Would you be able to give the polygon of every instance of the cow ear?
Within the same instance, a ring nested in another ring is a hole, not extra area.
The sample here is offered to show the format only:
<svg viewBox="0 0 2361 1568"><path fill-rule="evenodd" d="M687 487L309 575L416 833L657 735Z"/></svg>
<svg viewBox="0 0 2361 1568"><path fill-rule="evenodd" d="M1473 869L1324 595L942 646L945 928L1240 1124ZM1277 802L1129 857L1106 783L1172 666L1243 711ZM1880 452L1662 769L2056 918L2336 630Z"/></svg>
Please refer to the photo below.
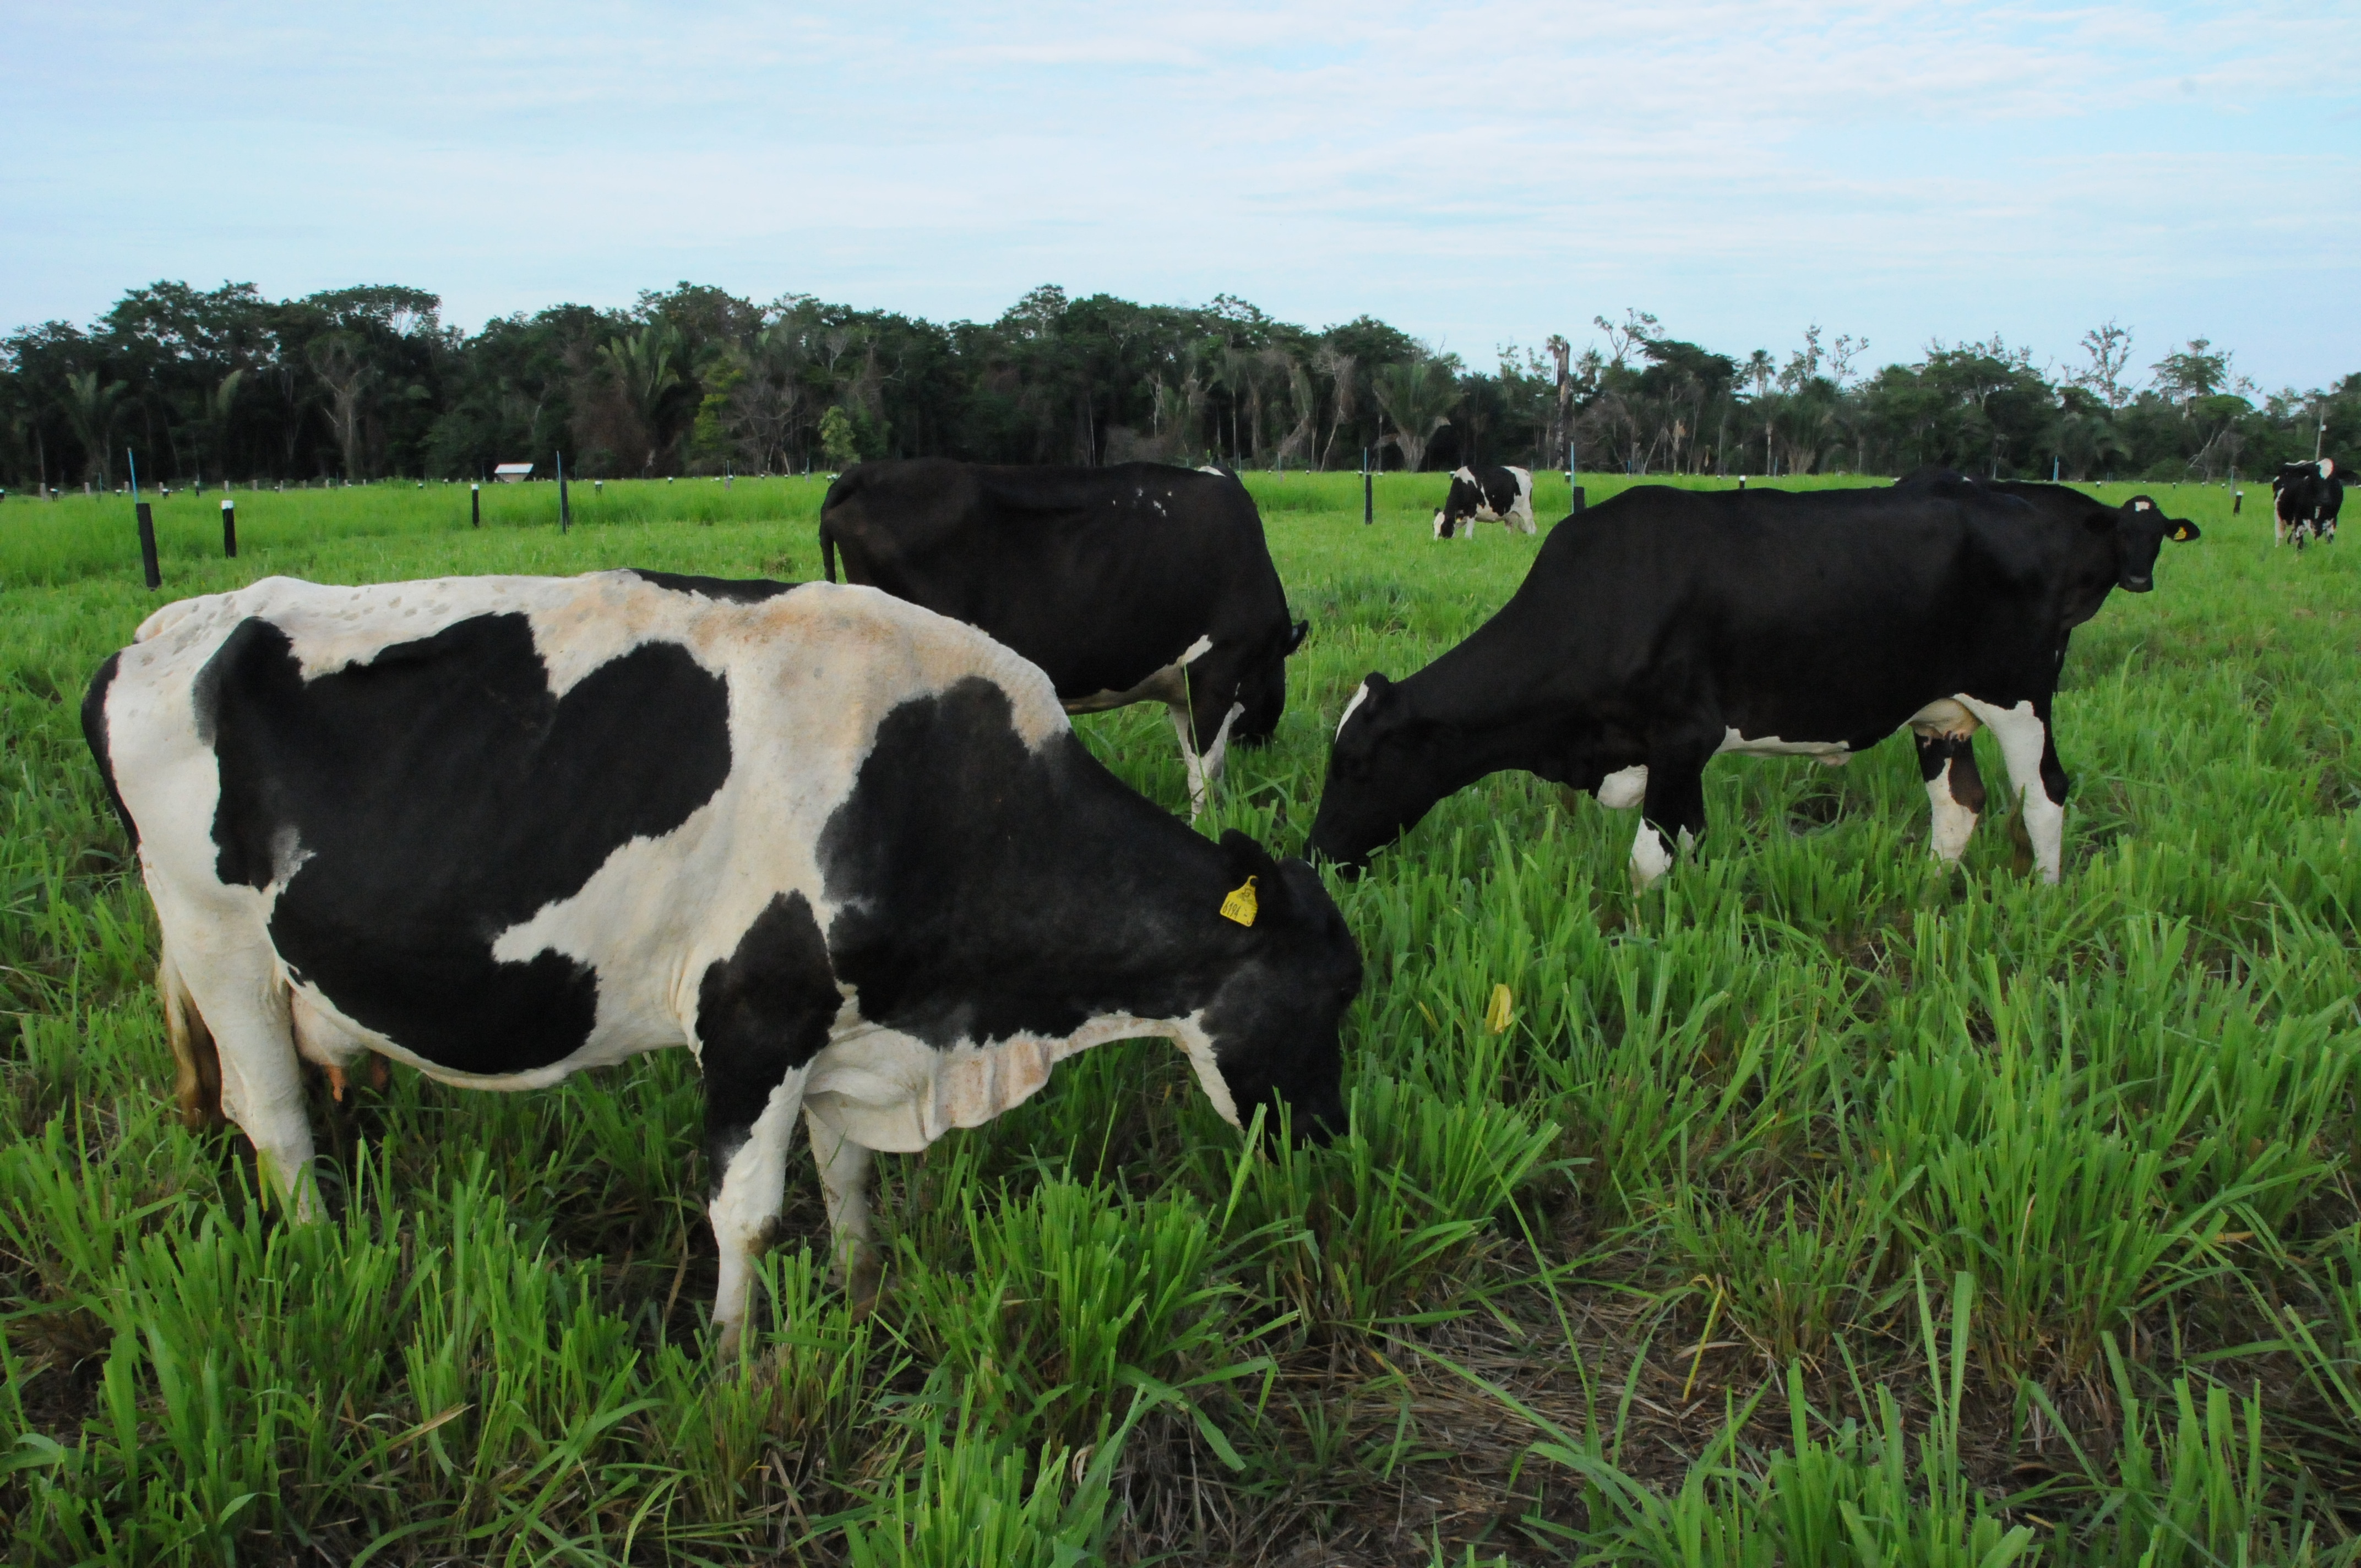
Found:
<svg viewBox="0 0 2361 1568"><path fill-rule="evenodd" d="M1285 655L1291 656L1302 644L1310 630L1310 622L1308 619L1295 622L1285 649Z"/></svg>
<svg viewBox="0 0 2361 1568"><path fill-rule="evenodd" d="M1234 894L1253 880L1252 919L1242 924L1260 925L1283 914L1289 897L1279 862L1257 841L1241 830L1233 828L1224 831L1219 844L1230 869L1227 886Z"/></svg>
<svg viewBox="0 0 2361 1568"><path fill-rule="evenodd" d="M1363 685L1367 693L1366 705L1374 707L1382 701L1390 685L1389 679L1379 672L1372 670L1365 678Z"/></svg>
<svg viewBox="0 0 2361 1568"><path fill-rule="evenodd" d="M2175 542L2185 543L2201 537L2200 532L2194 523L2186 520L2173 520L2167 536Z"/></svg>

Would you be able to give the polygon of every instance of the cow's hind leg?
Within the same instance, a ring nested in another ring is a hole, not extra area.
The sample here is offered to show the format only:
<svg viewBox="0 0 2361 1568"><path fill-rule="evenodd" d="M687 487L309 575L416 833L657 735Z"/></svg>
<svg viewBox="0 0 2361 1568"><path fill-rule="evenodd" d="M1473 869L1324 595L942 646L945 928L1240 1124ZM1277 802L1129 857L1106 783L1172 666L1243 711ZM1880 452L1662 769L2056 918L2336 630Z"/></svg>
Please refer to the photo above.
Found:
<svg viewBox="0 0 2361 1568"><path fill-rule="evenodd" d="M867 1311L877 1299L883 1260L873 1242L868 1189L873 1152L814 1111L807 1110L807 1135L819 1173L829 1225L834 1265L840 1272L847 1296L855 1311Z"/></svg>
<svg viewBox="0 0 2361 1568"><path fill-rule="evenodd" d="M1963 852L1985 805L1985 792L1975 764L1971 734L1916 734L1921 773L1931 807L1931 853L1944 861L1956 861Z"/></svg>
<svg viewBox="0 0 2361 1568"><path fill-rule="evenodd" d="M2001 745L2014 792L2020 800L2023 824L2033 847L2036 866L2043 881L2055 884L2061 879L2063 806L2070 783L2058 756L2048 714L2029 698L2006 710L1963 696L1959 699L1992 730Z"/></svg>
<svg viewBox="0 0 2361 1568"><path fill-rule="evenodd" d="M215 1040L177 969L169 939L161 946L155 980L162 1009L168 1042L176 1068L175 1097L183 1126L194 1132L219 1127L224 1122L221 1090L221 1062Z"/></svg>

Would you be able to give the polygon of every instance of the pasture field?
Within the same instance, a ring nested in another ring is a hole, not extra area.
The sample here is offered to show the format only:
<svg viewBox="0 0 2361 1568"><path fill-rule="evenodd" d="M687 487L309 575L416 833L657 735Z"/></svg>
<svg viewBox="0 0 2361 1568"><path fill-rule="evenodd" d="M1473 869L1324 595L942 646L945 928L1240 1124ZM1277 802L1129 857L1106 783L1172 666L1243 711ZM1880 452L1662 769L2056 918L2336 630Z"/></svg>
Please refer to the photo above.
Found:
<svg viewBox="0 0 2361 1568"><path fill-rule="evenodd" d="M818 1180L801 1155L742 1358L719 1365L701 1327L714 1281L694 1063L681 1051L525 1095L444 1090L406 1070L314 1107L334 1221L299 1229L258 1200L243 1139L181 1131L151 980L155 924L77 730L83 683L156 603L283 572L333 581L631 565L732 576L816 576L818 479L577 487L575 532L558 536L552 486L492 489L478 533L462 487L237 495L243 558L218 560L218 493L159 503L167 590L140 589L127 501L0 504L0 1528L13 1563L1071 1563L2211 1564L2361 1560L2361 657L2356 546L2273 550L2265 491L2147 488L2205 531L2076 635L2057 710L2071 798L2062 886L2031 881L1996 817L1954 871L1933 863L1915 756L1898 737L1838 771L1795 758L1716 762L1703 854L1639 897L1624 873L1634 819L1509 773L1455 796L1338 897L1368 967L1345 1039L1353 1133L1312 1153L1243 1144L1160 1041L1101 1047L996 1124L879 1165L889 1294L859 1321L826 1284ZM1251 477L1293 606L1313 620L1274 746L1239 754L1208 818L1300 851L1341 707L1364 673L1415 671L1507 598L1538 542L1426 538L1440 477L1386 476L1367 530L1356 477ZM1078 721L1096 754L1156 801L1184 807L1183 772L1162 713L1144 707ZM1564 477L1542 476L1541 511L1564 510Z"/></svg>

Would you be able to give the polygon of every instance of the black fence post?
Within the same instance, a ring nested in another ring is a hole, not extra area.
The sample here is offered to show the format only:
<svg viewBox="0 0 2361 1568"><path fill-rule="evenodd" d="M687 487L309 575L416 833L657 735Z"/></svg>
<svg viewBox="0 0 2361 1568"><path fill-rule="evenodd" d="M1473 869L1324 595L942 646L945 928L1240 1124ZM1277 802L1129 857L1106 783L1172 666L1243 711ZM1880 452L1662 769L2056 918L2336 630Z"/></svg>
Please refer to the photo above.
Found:
<svg viewBox="0 0 2361 1568"><path fill-rule="evenodd" d="M235 559L237 555L235 505L233 500L225 496L221 504L224 548L225 558Z"/></svg>
<svg viewBox="0 0 2361 1568"><path fill-rule="evenodd" d="M471 482L471 528L480 528L480 483Z"/></svg>
<svg viewBox="0 0 2361 1568"><path fill-rule="evenodd" d="M140 501L136 503L136 517L141 552L145 586L151 590L161 587L161 581L158 552L150 503Z"/></svg>
<svg viewBox="0 0 2361 1568"><path fill-rule="evenodd" d="M1368 449L1365 448L1363 467L1365 510L1364 522L1366 527L1374 523L1373 475L1370 469Z"/></svg>
<svg viewBox="0 0 2361 1568"><path fill-rule="evenodd" d="M563 457L561 452L555 455L556 476L559 488L561 533L570 531L570 509L566 481L563 466Z"/></svg>

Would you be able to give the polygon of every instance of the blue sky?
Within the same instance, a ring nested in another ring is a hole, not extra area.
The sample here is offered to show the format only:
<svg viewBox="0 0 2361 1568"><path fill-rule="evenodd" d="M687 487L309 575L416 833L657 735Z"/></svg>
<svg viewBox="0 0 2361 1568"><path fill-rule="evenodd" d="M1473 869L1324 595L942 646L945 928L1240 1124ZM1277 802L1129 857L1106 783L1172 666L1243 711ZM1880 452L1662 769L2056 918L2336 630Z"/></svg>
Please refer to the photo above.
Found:
<svg viewBox="0 0 2361 1568"><path fill-rule="evenodd" d="M1793 347L1808 323L1870 338L1872 364L1996 332L2045 362L2077 363L2081 333L2112 317L2133 328L2138 369L2189 337L2208 336L2264 388L2316 386L2361 367L2361 5L2020 6L1503 3L1477 5L768 6L764 5L63 5L5 0L0 21L0 329L53 316L86 321L129 287L161 278L251 280L274 296L369 281L434 289L457 324L566 301L610 306L685 278L766 300L789 291L942 319L993 317L1038 282L1152 302L1202 302L1224 291L1312 327L1369 313L1475 361L1637 307L1720 351Z"/></svg>

